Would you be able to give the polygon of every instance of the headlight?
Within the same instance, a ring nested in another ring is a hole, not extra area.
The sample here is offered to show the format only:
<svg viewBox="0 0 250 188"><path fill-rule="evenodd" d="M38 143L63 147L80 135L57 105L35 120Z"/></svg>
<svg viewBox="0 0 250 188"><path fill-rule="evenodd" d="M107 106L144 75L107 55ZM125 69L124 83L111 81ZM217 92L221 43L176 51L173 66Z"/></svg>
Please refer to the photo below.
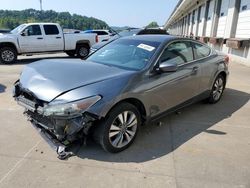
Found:
<svg viewBox="0 0 250 188"><path fill-rule="evenodd" d="M71 115L69 116L77 115L82 113L92 106L102 98L99 96L95 96L91 97L76 101L68 103L62 104L49 105L43 108L43 115L45 116L49 116L53 115L58 116L62 116Z"/></svg>

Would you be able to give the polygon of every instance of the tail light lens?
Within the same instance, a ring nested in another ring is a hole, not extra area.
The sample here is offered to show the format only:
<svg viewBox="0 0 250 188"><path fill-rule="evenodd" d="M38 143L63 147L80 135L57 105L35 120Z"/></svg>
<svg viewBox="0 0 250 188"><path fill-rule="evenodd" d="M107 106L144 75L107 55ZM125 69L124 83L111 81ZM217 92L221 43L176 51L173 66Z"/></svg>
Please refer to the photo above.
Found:
<svg viewBox="0 0 250 188"><path fill-rule="evenodd" d="M97 44L98 42L98 35L97 34L95 39Z"/></svg>
<svg viewBox="0 0 250 188"><path fill-rule="evenodd" d="M226 63L228 66L229 62L230 59L228 55L227 54L224 58L225 63Z"/></svg>

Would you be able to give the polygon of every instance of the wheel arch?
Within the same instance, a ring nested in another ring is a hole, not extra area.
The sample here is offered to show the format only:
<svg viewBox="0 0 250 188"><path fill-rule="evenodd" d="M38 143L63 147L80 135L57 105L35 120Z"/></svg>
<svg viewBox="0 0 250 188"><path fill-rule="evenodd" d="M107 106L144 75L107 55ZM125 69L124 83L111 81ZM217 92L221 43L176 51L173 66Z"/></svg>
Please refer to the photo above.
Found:
<svg viewBox="0 0 250 188"><path fill-rule="evenodd" d="M139 99L135 98L125 98L127 99L123 99L118 102L114 105L113 104L112 108L106 113L109 114L109 112L117 106L122 103L128 103L133 105L137 108L141 115L142 121L143 124L146 120L147 115L145 106L144 105Z"/></svg>
<svg viewBox="0 0 250 188"><path fill-rule="evenodd" d="M228 75L226 71L224 70L219 70L221 71L217 71L214 75L215 76L210 79L209 88L211 90L216 79L219 75L222 75L225 79L224 87L225 85L226 87L227 77Z"/></svg>
<svg viewBox="0 0 250 188"><path fill-rule="evenodd" d="M0 48L6 47L10 47L16 50L17 54L18 52L17 48L15 44L11 42L3 42L1 43L0 44Z"/></svg>
<svg viewBox="0 0 250 188"><path fill-rule="evenodd" d="M76 47L76 48L80 45L87 45L90 50L90 42L87 40L79 40L78 42L77 40Z"/></svg>
<svg viewBox="0 0 250 188"><path fill-rule="evenodd" d="M223 70L221 71L219 71L216 75L212 83L212 85L215 80L219 75L223 76L224 80L225 80L224 85L225 86L226 86L227 78L227 73Z"/></svg>

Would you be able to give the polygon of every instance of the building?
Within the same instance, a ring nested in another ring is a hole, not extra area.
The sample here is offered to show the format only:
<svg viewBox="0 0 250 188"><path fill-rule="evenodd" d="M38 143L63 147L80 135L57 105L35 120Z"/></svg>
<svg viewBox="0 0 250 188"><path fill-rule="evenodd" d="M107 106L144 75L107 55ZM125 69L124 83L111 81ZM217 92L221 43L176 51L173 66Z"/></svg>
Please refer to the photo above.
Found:
<svg viewBox="0 0 250 188"><path fill-rule="evenodd" d="M250 0L180 0L163 28L167 29L170 34L183 36L186 37L192 37L203 42L207 43L212 46L217 50L230 54L231 60L237 62L243 63L250 66L250 48L249 50L250 42Z"/></svg>

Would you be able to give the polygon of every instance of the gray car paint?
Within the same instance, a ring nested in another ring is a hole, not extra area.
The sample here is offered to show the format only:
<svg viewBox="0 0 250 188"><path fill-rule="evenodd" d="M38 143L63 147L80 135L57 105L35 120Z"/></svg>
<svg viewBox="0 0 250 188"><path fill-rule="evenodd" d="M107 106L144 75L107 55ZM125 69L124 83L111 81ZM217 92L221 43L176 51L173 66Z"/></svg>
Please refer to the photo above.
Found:
<svg viewBox="0 0 250 188"><path fill-rule="evenodd" d="M162 37L152 36L139 36L133 37L147 40L151 40L155 39L163 42L157 50L151 61L146 68L140 71L131 71L99 64L98 63L75 60L45 60L27 66L22 73L20 80L21 85L36 95L40 99L48 102L55 103L68 102L96 95L101 95L102 99L88 109L88 112L95 114L100 117L104 117L114 105L123 100L131 99L135 99L141 102L144 106L147 118L151 118L158 115L167 110L211 89L213 81L218 73L222 71L228 73L227 68L223 62L223 56L218 56L214 51L209 57L199 60L191 62L179 67L176 72L166 73L160 73L153 71L157 59L164 48L169 42L177 40L186 40L196 42L192 40L166 36ZM193 67L198 67L195 72Z"/></svg>
<svg viewBox="0 0 250 188"><path fill-rule="evenodd" d="M27 88L31 92L39 99L47 102L51 101L62 93L69 91L75 88L82 87L104 81L110 79L114 79L123 75L129 75L133 72L120 69L115 67L111 67L104 65L92 62L84 62L81 60L72 60L59 59L55 60L43 60L26 66L23 71L20 78L20 82L23 88ZM84 95L75 99L75 100L84 98Z"/></svg>

